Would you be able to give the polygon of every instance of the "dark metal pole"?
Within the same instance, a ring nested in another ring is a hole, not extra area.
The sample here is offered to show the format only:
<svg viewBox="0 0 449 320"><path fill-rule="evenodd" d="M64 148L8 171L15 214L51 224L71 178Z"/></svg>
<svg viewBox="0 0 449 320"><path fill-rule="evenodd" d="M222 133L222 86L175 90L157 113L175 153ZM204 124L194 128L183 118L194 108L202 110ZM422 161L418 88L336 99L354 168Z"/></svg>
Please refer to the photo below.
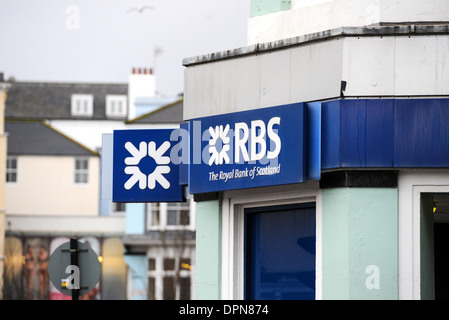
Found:
<svg viewBox="0 0 449 320"><path fill-rule="evenodd" d="M73 238L71 238L70 241L70 245L71 261L71 265L74 265L78 267L78 247L77 240ZM79 289L72 289L72 300L79 300Z"/></svg>

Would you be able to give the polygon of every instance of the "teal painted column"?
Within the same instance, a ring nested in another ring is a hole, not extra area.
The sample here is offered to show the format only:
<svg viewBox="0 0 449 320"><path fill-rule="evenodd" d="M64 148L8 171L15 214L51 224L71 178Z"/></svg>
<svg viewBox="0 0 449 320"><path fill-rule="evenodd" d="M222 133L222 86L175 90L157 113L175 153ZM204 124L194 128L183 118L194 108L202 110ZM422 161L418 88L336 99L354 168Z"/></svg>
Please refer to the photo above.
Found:
<svg viewBox="0 0 449 320"><path fill-rule="evenodd" d="M253 17L268 14L291 9L291 0L252 0L251 3L251 17Z"/></svg>
<svg viewBox="0 0 449 320"><path fill-rule="evenodd" d="M196 203L196 248L195 299L202 300L209 300L207 299L219 300L221 296L221 213L219 200L214 200Z"/></svg>
<svg viewBox="0 0 449 320"><path fill-rule="evenodd" d="M322 190L322 299L342 299L346 300L367 299L398 299L398 192L396 188L335 188Z"/></svg>

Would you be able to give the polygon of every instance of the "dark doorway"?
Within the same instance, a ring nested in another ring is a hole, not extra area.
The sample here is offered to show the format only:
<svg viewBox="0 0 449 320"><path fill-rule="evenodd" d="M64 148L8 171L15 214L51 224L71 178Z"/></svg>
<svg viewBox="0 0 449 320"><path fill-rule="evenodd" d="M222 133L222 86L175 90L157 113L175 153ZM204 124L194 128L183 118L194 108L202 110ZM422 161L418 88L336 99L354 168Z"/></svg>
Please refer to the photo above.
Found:
<svg viewBox="0 0 449 320"><path fill-rule="evenodd" d="M449 300L449 218L449 194L445 193L435 193L422 195L422 204L428 202L430 205L423 205L423 208L427 207L426 212L430 211L433 218L433 256L434 296L435 300ZM432 249L429 245L421 249L421 255L428 256L425 251ZM424 235L428 234L422 227L423 236ZM423 246L423 239L421 243Z"/></svg>
<svg viewBox="0 0 449 320"><path fill-rule="evenodd" d="M434 258L435 264L434 268L435 272L435 300L449 300L449 223L434 223Z"/></svg>

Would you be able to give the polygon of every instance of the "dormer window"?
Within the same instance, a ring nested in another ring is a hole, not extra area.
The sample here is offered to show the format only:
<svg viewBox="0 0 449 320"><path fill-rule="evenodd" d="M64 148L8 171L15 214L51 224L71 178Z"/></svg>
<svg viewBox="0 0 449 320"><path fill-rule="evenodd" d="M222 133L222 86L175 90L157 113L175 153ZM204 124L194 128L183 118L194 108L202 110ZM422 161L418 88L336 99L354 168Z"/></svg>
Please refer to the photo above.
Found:
<svg viewBox="0 0 449 320"><path fill-rule="evenodd" d="M125 117L127 114L127 96L125 95L107 95L106 98L106 116L109 117Z"/></svg>
<svg viewBox="0 0 449 320"><path fill-rule="evenodd" d="M93 114L93 95L85 94L73 94L71 98L71 112L72 116L92 116Z"/></svg>

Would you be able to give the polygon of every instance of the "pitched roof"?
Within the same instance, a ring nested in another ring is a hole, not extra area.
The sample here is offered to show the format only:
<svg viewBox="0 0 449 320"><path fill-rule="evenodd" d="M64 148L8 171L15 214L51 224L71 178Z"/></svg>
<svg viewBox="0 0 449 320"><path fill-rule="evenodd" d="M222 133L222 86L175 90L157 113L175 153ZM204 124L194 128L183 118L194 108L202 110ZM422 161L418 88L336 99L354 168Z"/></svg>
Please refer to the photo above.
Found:
<svg viewBox="0 0 449 320"><path fill-rule="evenodd" d="M26 118L29 119L73 119L75 118L86 119L86 117L75 117L71 115L71 94L92 94L94 97L94 114L88 119L106 119L106 109L105 107L106 95L128 95L128 84L122 84L81 83L56 83L32 82L13 82L8 92L5 111L5 118L10 119Z"/></svg>
<svg viewBox="0 0 449 320"><path fill-rule="evenodd" d="M15 121L7 120L5 123L5 130L8 134L8 155L61 155L84 156L98 156L98 153L84 146L63 134L43 121Z"/></svg>
<svg viewBox="0 0 449 320"><path fill-rule="evenodd" d="M156 124L179 123L183 123L183 98L182 98L172 103L168 104L148 113L142 115L134 119L126 121L127 124Z"/></svg>

